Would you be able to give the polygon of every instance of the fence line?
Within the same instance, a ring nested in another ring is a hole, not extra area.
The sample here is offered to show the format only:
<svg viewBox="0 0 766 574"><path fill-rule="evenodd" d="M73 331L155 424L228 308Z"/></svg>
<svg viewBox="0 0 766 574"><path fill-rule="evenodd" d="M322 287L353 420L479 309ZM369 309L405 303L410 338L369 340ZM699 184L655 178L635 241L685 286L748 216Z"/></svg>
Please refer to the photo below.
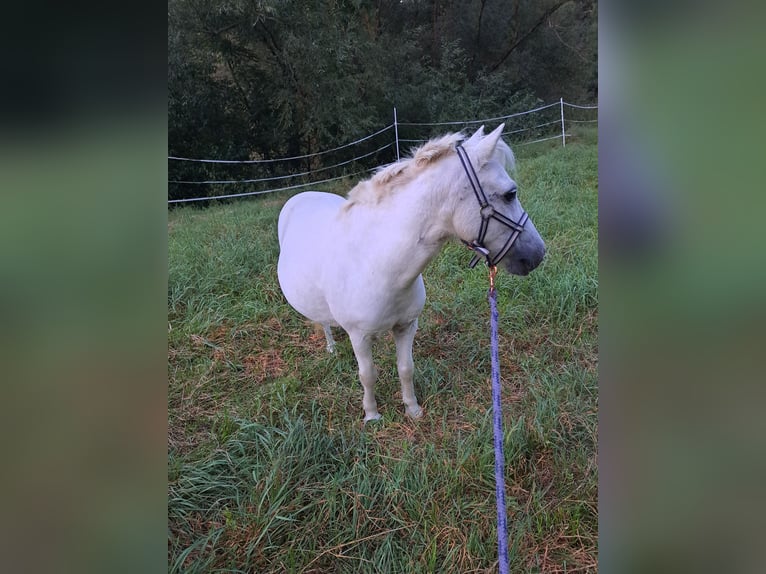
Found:
<svg viewBox="0 0 766 574"><path fill-rule="evenodd" d="M558 105L558 103L553 103L533 109L508 115L491 118L476 120L445 122L423 123L400 122L398 125L405 126L433 126L456 125L462 125L482 123L508 119L521 116L540 111L553 106Z"/></svg>
<svg viewBox="0 0 766 574"><path fill-rule="evenodd" d="M538 129L537 135L545 136L533 140L511 142L513 146L526 146L536 143L560 139L564 147L571 134L566 132L566 123L583 124L597 123L598 119L585 119L565 118L564 106L581 110L597 110L599 105L579 105L566 102L562 98L558 101L529 110L499 117L464 121L423 123L411 122L397 122L396 109L394 109L394 123L357 140L331 149L298 156L271 159L245 160L197 159L172 156L168 156L168 160L212 164L265 164L311 158L334 152L357 145L394 128L394 140L370 152L336 164L292 174L255 179L205 180L201 181L187 180L169 180L168 184L185 185L207 185L252 184L309 176L316 173L341 167L372 156L395 145L396 157L393 161L399 160L399 143L423 143L428 139L408 139L400 137L399 127L417 127L463 126L519 118L551 108L558 107L560 112L555 120L503 132L503 136L518 134ZM167 200L169 204L259 195L297 189L352 177L373 171L378 168L372 168L321 180L272 189L204 197L197 197ZM560 132L555 135L547 136L539 130L554 125L562 126Z"/></svg>
<svg viewBox="0 0 766 574"><path fill-rule="evenodd" d="M552 136L548 137L520 143L516 144L516 147L524 146L529 145L535 143L546 141L557 139L561 139L562 138L561 134L559 134Z"/></svg>
<svg viewBox="0 0 766 574"><path fill-rule="evenodd" d="M352 174L348 174L326 179L320 181L316 181L275 189L241 193L237 194L221 195L206 197L192 198L188 198L173 200L168 200L168 203L177 203L197 201L213 200L258 195L294 189L319 184L325 183L355 176L364 173L369 173L377 168L365 169Z"/></svg>
<svg viewBox="0 0 766 574"><path fill-rule="evenodd" d="M542 127L546 127L552 125L561 125L560 119L517 130L505 131L500 135L504 136L511 135L525 132L534 129L538 129ZM428 141L427 139L399 139L399 142L412 143L424 143ZM594 122L597 120L586 120L589 122ZM576 120L566 120L571 122L578 121ZM554 137L561 137L560 134ZM432 124L436 126L441 124ZM517 143L513 145L522 145ZM421 124L424 125L432 125L430 124Z"/></svg>
<svg viewBox="0 0 766 574"><path fill-rule="evenodd" d="M173 160L206 163L237 164L252 164L271 163L292 160L309 158L340 150L363 142L392 128L395 124L390 124L381 130L352 142L327 150L299 156L272 159L250 160L230 160L208 159L195 159L172 156L168 156L168 160Z"/></svg>
<svg viewBox="0 0 766 574"><path fill-rule="evenodd" d="M371 152L331 166L323 167L300 173L257 179L235 180L217 180L195 181L172 180L168 183L189 184L221 184L244 183L257 183L305 176L310 174L328 170L346 165L358 160L366 158L375 154L394 145L395 143L391 142Z"/></svg>
<svg viewBox="0 0 766 574"><path fill-rule="evenodd" d="M582 105L572 104L565 101L563 101L563 104L570 107L574 108L583 109L598 109L598 105Z"/></svg>

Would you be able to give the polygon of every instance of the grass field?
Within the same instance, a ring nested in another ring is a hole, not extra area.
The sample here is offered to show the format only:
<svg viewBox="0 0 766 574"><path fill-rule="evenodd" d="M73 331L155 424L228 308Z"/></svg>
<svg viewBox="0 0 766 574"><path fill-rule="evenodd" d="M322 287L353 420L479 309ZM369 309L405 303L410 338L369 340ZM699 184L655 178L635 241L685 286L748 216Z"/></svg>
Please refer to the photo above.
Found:
<svg viewBox="0 0 766 574"><path fill-rule="evenodd" d="M362 426L361 389L348 337L338 331L336 355L327 355L323 335L288 306L280 292L276 277L278 211L289 196L285 193L204 208L182 208L169 211L168 341L169 345L168 528L169 572L391 572L492 572L497 570L486 270L467 268L470 252L452 242L424 272L427 300L414 346L416 393L426 416L416 423L405 416L397 380L393 339L383 337L374 348L379 374L376 393L383 420ZM548 246L544 264L526 278L499 275L500 347L503 388L509 547L512 572L595 572L597 567L597 145L588 141L518 157L519 196Z"/></svg>

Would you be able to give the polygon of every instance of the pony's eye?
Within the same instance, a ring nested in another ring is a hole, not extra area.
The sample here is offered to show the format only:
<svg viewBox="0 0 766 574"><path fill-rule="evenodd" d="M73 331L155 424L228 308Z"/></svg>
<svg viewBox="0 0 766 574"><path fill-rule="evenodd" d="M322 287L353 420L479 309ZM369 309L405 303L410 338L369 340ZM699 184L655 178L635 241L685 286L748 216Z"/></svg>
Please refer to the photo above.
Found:
<svg viewBox="0 0 766 574"><path fill-rule="evenodd" d="M517 195L517 189L514 187L512 190L508 191L503 195L503 199L507 202L509 203L515 200Z"/></svg>

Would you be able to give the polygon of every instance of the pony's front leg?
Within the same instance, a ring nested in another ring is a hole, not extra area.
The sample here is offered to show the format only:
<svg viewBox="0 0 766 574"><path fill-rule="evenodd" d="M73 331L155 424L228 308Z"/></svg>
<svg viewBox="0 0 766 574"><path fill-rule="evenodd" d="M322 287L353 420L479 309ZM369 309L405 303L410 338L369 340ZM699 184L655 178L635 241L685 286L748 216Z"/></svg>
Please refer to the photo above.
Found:
<svg viewBox="0 0 766 574"><path fill-rule="evenodd" d="M371 336L365 334L349 333L349 337L358 363L360 380L364 390L363 401L363 406L365 413L364 422L380 419L381 415L378 413L374 390L377 372L372 359Z"/></svg>
<svg viewBox="0 0 766 574"><path fill-rule="evenodd" d="M401 384L402 398L405 405L406 414L415 419L423 417L423 409L419 406L415 395L413 382L414 372L414 363L412 355L412 347L418 324L417 319L410 323L399 326L395 326L393 330L397 352L397 366Z"/></svg>

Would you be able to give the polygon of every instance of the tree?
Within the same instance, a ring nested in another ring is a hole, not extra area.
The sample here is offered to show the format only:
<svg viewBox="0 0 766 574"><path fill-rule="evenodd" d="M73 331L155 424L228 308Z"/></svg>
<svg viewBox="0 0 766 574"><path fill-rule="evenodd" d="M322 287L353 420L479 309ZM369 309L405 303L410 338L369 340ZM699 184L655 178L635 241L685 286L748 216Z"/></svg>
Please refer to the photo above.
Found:
<svg viewBox="0 0 766 574"><path fill-rule="evenodd" d="M545 2L478 0L462 3L451 0L330 0L322 3L293 0L168 0L168 38L169 146L171 155L247 159L304 155L334 147L365 135L390 123L394 105L403 121L429 122L508 114L563 95L576 100L586 100L596 96L596 13L594 0L549 0ZM214 176L217 168L209 164L173 165L174 175L191 179ZM324 161L317 157L306 159L307 167L319 167ZM190 189L171 188L171 194L195 193ZM233 173L250 174L244 166ZM277 173L277 165L263 167Z"/></svg>

